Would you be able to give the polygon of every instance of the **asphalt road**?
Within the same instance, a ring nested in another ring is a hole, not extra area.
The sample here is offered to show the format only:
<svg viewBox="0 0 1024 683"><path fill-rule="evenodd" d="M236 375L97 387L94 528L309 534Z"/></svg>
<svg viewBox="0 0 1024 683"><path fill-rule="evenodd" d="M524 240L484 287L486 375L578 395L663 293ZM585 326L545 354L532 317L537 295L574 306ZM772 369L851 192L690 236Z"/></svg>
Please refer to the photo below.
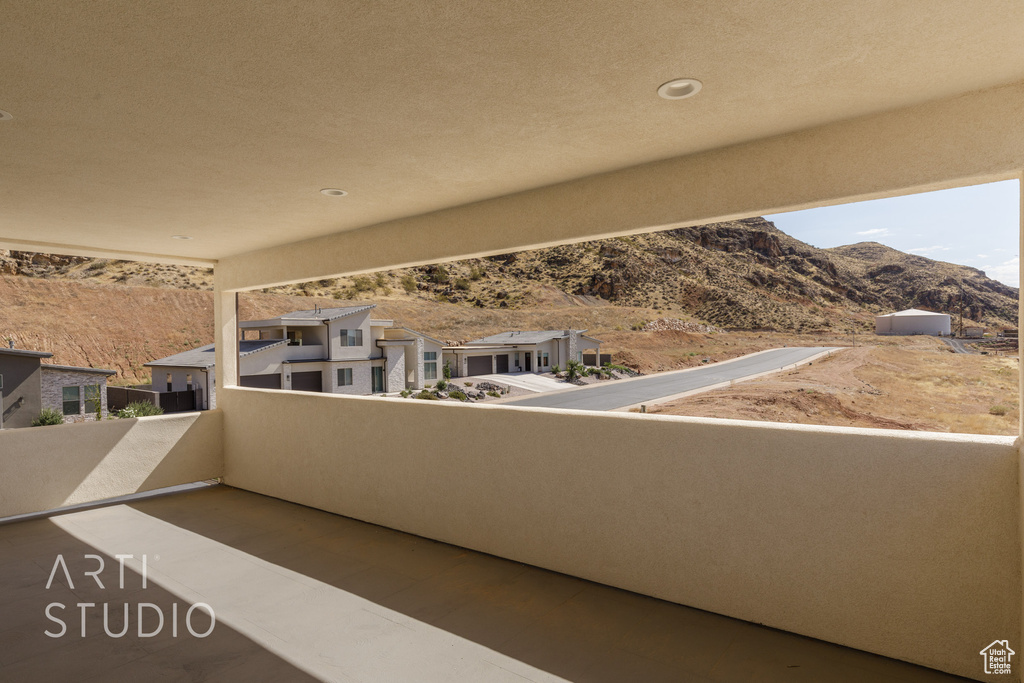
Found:
<svg viewBox="0 0 1024 683"><path fill-rule="evenodd" d="M709 365L682 371L675 371L629 380L613 381L558 393L544 394L503 402L508 405L603 411L613 410L717 384L783 368L836 347L790 347L772 350L726 363Z"/></svg>

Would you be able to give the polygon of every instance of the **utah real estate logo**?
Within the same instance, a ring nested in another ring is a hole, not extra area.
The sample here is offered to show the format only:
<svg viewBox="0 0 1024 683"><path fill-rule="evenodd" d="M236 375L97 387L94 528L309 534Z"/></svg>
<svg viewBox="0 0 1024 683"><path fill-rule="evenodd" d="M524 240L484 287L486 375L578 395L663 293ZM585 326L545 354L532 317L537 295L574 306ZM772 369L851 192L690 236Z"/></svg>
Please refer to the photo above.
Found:
<svg viewBox="0 0 1024 683"><path fill-rule="evenodd" d="M1008 646L1008 640L996 640L986 647L982 649L980 653L984 659L984 674L1011 674L1011 657L1016 653Z"/></svg>

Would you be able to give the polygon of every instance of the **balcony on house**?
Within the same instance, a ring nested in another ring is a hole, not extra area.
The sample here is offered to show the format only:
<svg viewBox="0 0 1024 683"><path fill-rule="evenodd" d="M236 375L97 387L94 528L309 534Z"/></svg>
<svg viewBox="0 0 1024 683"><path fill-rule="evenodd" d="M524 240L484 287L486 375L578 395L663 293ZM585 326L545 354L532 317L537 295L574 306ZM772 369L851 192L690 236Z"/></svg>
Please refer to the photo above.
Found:
<svg viewBox="0 0 1024 683"><path fill-rule="evenodd" d="M303 344L301 345L289 345L284 352L284 358L286 362L306 360L322 360L326 359L326 354L325 347L320 344Z"/></svg>
<svg viewBox="0 0 1024 683"><path fill-rule="evenodd" d="M434 402L241 387L238 356L240 292L812 207L1009 179L1024 175L1024 7L1014 2L922 8L889 3L708 4L533 8L376 5L354 12L231 2L183 2L138 13L127 5L26 5L0 27L5 79L0 125L4 147L0 247L213 267L217 408L206 412L0 431L0 569L0 680L407 680L430 681L817 680L874 681L987 680L980 652L994 641L1022 646L1020 439ZM117 618L127 603L131 629L121 638L104 632L104 604ZM150 638L135 631L142 603L149 630L159 607L165 627ZM284 348L298 362L323 353L304 341ZM206 629L201 602L218 615L213 632Z"/></svg>

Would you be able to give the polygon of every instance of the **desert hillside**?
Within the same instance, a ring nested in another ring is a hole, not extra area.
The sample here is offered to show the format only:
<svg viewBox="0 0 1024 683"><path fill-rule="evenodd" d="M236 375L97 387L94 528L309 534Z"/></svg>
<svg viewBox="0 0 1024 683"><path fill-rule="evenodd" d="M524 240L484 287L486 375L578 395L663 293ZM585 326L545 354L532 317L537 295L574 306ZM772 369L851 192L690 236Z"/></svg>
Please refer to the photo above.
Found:
<svg viewBox="0 0 1024 683"><path fill-rule="evenodd" d="M53 363L114 369L119 372L113 383L146 383L151 376L143 363L211 342L213 338L213 293L206 291L106 283L89 280L68 280L0 275L0 300L4 314L0 318L0 342L14 341L19 348L52 352ZM657 311L635 307L561 305L514 310L488 310L425 299L380 296L344 302L353 304L376 303L375 317L389 319L449 342L483 336L509 329L560 329L568 327L587 327L607 342L606 349L616 353L637 345L637 353L626 358L647 371L672 368L691 359L680 360L678 352L662 353L652 341L659 333L629 330L657 317ZM265 318L296 310L340 305L336 299L269 293L241 294L239 308L242 319Z"/></svg>
<svg viewBox="0 0 1024 683"><path fill-rule="evenodd" d="M992 327L1017 327L1017 290L989 278L980 270L906 254L873 242L821 250L788 236L763 218L747 219L417 268L384 272L375 275L314 281L273 290L273 293L323 297L341 300L437 301L490 310L521 310L577 305L587 307L603 304L648 309L695 319L729 329L759 329L796 332L871 329L876 314L913 307L953 313L959 309L962 283L965 318ZM0 252L0 274L199 291L211 289L213 274L207 269L13 252Z"/></svg>
<svg viewBox="0 0 1024 683"><path fill-rule="evenodd" d="M707 225L350 278L320 280L241 296L242 319L269 317L292 310L362 303L378 304L377 317L391 319L440 339L457 342L511 329L585 328L601 338L617 359L647 372L669 369L755 350L771 336L781 343L813 343L822 336L840 338L854 330L873 331L873 315L911 307L955 312L963 285L965 316L993 328L1017 327L1017 290L990 279L975 269L905 254L873 242L823 250L791 238L762 218ZM56 363L117 369L120 382L148 382L146 362L212 341L212 273L206 269L0 250L0 340L13 339L19 347L54 352ZM695 323L686 328L663 331L645 324L665 317ZM728 341L714 329L754 330Z"/></svg>

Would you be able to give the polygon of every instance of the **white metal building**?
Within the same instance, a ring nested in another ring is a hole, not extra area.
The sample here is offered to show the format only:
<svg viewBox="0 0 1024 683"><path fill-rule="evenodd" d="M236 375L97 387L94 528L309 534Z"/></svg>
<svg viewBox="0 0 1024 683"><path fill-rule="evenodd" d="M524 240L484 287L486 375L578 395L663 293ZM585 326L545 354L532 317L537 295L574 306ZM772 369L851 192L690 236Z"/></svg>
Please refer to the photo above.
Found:
<svg viewBox="0 0 1024 683"><path fill-rule="evenodd" d="M913 308L876 317L876 334L883 335L951 335L951 315L932 312Z"/></svg>

